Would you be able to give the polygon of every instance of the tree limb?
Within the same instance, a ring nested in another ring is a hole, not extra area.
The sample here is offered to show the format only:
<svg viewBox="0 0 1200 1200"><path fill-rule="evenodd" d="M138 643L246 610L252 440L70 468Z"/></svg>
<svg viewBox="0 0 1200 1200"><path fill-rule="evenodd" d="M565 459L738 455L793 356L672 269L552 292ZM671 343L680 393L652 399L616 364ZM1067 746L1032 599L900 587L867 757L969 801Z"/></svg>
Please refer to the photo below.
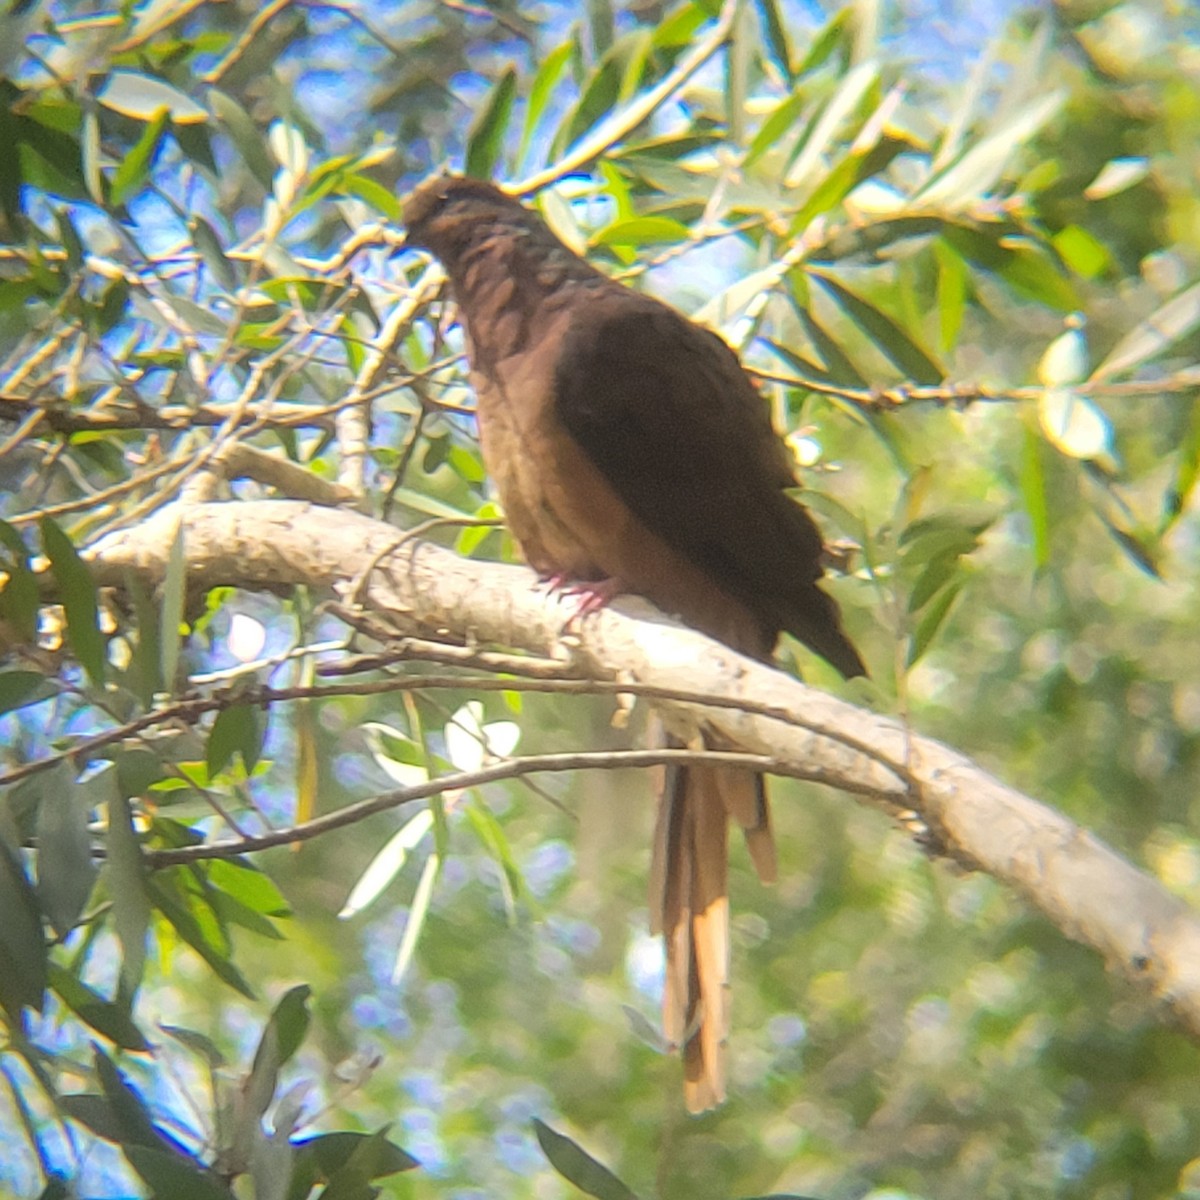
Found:
<svg viewBox="0 0 1200 1200"><path fill-rule="evenodd" d="M849 704L676 624L638 598L625 597L562 634L570 610L540 589L525 568L467 560L356 513L293 501L257 501L168 508L95 544L88 554L98 582L118 587L129 570L151 586L161 581L177 524L183 519L190 585L278 588L301 584L355 594L365 610L389 620L400 632L515 648L564 660L589 677L714 698L722 707L671 698L655 701L664 709L685 710L747 753L769 756L786 772L815 776L897 813L917 813L941 849L967 867L984 871L1023 895L1066 935L1099 951L1112 968L1145 993L1164 1003L1193 1037L1200 1038L1200 918L1155 880L1058 812L995 779L964 756L933 740L912 733L897 721Z"/></svg>

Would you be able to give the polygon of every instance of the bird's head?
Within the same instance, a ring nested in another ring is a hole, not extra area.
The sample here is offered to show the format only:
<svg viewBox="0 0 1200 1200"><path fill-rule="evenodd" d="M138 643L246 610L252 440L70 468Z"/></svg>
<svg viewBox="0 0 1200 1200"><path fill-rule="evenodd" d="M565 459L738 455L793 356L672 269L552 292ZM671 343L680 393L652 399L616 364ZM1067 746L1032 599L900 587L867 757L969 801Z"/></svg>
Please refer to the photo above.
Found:
<svg viewBox="0 0 1200 1200"><path fill-rule="evenodd" d="M530 221L530 214L518 201L490 183L458 176L439 175L422 182L403 203L407 245L427 250L445 262L460 254L480 232L494 230L497 225L524 226Z"/></svg>

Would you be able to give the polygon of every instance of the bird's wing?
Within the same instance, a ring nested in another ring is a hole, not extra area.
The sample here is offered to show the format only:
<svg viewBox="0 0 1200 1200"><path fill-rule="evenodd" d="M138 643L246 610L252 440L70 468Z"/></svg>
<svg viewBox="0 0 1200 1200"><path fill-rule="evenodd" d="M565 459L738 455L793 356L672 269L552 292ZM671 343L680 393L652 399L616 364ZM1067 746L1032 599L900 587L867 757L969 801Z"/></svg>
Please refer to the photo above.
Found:
<svg viewBox="0 0 1200 1200"><path fill-rule="evenodd" d="M822 574L820 533L806 511L784 491L794 483L786 450L771 426L767 408L731 350L718 337L656 301L615 286L581 305L564 338L553 383L557 418L637 519L753 613L766 630L788 629L847 675L862 674L862 663L840 628L835 606L816 585Z"/></svg>

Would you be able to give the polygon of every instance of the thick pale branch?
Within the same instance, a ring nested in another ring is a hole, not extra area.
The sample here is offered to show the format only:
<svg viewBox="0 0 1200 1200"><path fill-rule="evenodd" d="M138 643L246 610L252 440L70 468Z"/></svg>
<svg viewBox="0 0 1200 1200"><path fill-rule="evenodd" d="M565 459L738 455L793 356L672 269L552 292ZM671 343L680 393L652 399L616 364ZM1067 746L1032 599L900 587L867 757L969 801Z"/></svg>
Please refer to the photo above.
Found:
<svg viewBox="0 0 1200 1200"><path fill-rule="evenodd" d="M466 560L358 514L289 500L173 507L94 546L89 557L100 581L119 587L127 570L151 584L161 580L177 524L183 519L190 584L278 588L301 583L354 594L366 610L387 618L399 631L512 647L563 659L587 676L718 699L722 707L661 699L662 708L686 709L745 752L769 756L785 771L818 778L898 812L912 810L927 824L943 851L1013 887L1067 935L1100 951L1115 971L1168 1005L1191 1034L1200 1038L1200 920L1186 905L1095 837L1042 803L1009 788L955 751L912 733L896 722L822 693L678 625L639 600L628 598L575 624L568 639L562 631L570 611L534 585L534 577L522 568ZM742 700L747 710L727 706Z"/></svg>

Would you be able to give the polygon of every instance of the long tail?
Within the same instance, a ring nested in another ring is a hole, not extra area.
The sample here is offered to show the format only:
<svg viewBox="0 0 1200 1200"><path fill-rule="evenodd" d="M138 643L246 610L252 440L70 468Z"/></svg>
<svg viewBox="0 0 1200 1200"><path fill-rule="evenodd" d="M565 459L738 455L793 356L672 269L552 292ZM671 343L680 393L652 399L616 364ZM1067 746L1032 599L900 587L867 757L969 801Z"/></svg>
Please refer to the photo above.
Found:
<svg viewBox="0 0 1200 1200"><path fill-rule="evenodd" d="M663 1003L664 1032L669 1041L682 1048L685 1068L685 1102L690 1112L703 1112L725 1099L725 1057L730 1024L729 979L728 828L730 817L742 826L758 873L766 882L775 878L775 856L762 777L749 772L726 768L679 767L666 770L657 821L651 877L650 905L653 931L664 934L666 969ZM682 746L676 738L667 744Z"/></svg>

